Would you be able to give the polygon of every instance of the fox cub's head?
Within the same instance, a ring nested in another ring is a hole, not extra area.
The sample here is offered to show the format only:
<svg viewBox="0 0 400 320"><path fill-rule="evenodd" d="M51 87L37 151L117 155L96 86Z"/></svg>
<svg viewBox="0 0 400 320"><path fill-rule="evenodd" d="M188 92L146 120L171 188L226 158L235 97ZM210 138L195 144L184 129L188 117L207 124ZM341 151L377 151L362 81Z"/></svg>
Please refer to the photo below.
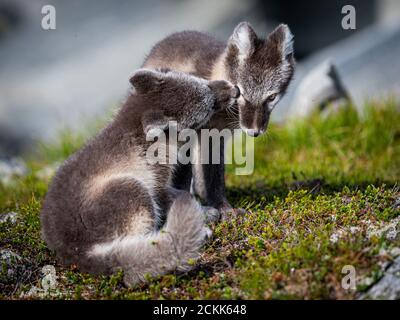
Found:
<svg viewBox="0 0 400 320"><path fill-rule="evenodd" d="M229 41L225 54L225 66L228 78L240 88L241 94L238 105L239 111L239 123L241 128L248 134L252 136L257 136L265 131L268 124L270 113L285 92L293 75L294 70L293 43L293 37L287 25L281 24L272 32L268 36L265 40L258 38L251 26L246 22L242 22L235 29Z"/></svg>
<svg viewBox="0 0 400 320"><path fill-rule="evenodd" d="M213 114L224 109L232 106L237 103L237 99L240 95L239 89L228 81L221 80L215 81L208 81L182 72L165 69L160 70L140 69L130 79L131 84L134 86L135 90L134 94L142 101L143 110L136 110L142 113L142 123L145 133L152 129L157 128L163 130L167 129L170 121L176 121L178 131L187 128L198 129L207 123Z"/></svg>

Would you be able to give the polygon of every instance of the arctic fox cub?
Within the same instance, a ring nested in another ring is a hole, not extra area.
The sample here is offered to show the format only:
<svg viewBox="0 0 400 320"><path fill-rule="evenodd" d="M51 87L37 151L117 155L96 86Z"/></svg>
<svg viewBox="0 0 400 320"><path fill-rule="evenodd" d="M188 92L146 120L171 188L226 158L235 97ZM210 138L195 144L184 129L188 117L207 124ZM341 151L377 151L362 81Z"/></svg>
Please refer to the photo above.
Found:
<svg viewBox="0 0 400 320"><path fill-rule="evenodd" d="M170 187L174 166L169 164L149 164L146 158L146 151L152 142L146 140L146 133L155 128L165 130L170 120L176 121L178 129L190 128L197 129L206 123L214 113L234 104L239 90L227 81L208 81L176 71L140 69L130 79L134 89L112 122L80 150L65 161L54 178L45 199L41 214L42 234L49 247L54 250L63 264L77 264L80 270L95 273L112 273L119 269L124 270L126 284L131 285L145 280L145 274L155 276L176 270L184 271L189 269L193 262L199 256L199 251L210 231L205 225L203 211L199 204L186 192L178 192Z"/></svg>
<svg viewBox="0 0 400 320"><path fill-rule="evenodd" d="M226 44L206 34L194 31L184 31L173 34L160 41L153 47L144 63L145 68L158 68L163 67L178 70L211 80L227 80L238 86L242 94L235 111L228 112L224 110L214 115L207 127L221 130L232 126L239 127L250 136L258 136L266 131L270 115L273 109L285 92L292 78L295 65L293 54L293 37L287 25L281 24L264 39L257 36L250 24L242 21L236 28ZM194 190L207 205L212 206L223 211L230 210L230 206L225 197L224 166L223 144L221 146L221 159L220 164L196 164L193 168ZM192 176L191 167L181 165L175 174L174 185L181 189L189 190ZM210 143L206 141L201 143Z"/></svg>

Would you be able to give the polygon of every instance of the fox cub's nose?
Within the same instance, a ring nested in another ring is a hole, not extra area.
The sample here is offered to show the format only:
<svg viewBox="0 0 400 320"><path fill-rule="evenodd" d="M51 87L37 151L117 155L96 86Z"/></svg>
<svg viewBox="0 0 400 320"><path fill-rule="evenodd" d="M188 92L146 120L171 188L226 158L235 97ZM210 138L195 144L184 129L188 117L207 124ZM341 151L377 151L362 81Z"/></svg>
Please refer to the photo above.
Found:
<svg viewBox="0 0 400 320"><path fill-rule="evenodd" d="M246 132L249 136L256 137L260 134L260 130L256 129L246 129Z"/></svg>

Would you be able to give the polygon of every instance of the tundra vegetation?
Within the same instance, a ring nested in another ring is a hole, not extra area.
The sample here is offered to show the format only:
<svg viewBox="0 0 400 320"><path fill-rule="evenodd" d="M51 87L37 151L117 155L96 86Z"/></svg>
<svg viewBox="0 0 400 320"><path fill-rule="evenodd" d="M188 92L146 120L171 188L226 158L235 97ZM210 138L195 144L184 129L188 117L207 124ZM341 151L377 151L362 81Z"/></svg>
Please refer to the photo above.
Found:
<svg viewBox="0 0 400 320"><path fill-rule="evenodd" d="M0 274L0 298L5 299L251 299L352 299L360 297L384 275L385 270L399 253L400 241L399 227L400 205L400 116L398 107L393 101L368 102L361 116L352 107L348 106L326 116L315 114L306 119L271 125L267 134L255 140L255 173L248 176L237 176L232 165L227 166L227 196L232 205L246 209L249 214L213 225L214 237L205 247L201 257L193 271L185 274L169 274L132 288L123 287L122 274L110 276L94 276L81 273L74 266L64 267L57 264L55 256L41 239L39 215L41 204L55 167L83 144L86 139L94 130L80 134L62 133L58 142L41 146L36 153L24 159L28 167L28 175L15 177L6 183L0 184L0 213L16 212L17 216L0 223L0 248L2 255ZM354 266L356 273L356 289L342 288L343 269L347 265ZM48 265L55 265L56 283L45 290L42 267ZM6 257L7 252L17 255Z"/></svg>

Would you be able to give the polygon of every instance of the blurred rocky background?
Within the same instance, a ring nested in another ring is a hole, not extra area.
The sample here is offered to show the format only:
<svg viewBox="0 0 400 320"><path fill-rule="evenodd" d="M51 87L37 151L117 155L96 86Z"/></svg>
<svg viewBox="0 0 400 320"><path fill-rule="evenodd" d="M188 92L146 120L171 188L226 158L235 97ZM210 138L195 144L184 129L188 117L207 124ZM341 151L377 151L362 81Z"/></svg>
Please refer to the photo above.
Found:
<svg viewBox="0 0 400 320"><path fill-rule="evenodd" d="M62 128L77 130L96 117L123 101L129 87L128 79L130 74L140 66L146 54L154 43L173 32L188 29L194 29L209 32L226 41L237 23L245 20L250 22L260 35L265 35L281 22L287 23L295 36L295 48L298 65L295 78L285 98L280 102L273 115L274 121L281 121L291 116L303 116L312 111L312 106L334 97L351 97L356 106L367 99L376 99L390 95L400 97L400 1L392 0L319 1L315 0L302 1L276 0L261 1L219 0L188 1L178 0L68 0L0 0L0 160L33 150L37 140L51 141ZM52 4L56 9L56 30L45 30L41 28L42 6ZM356 8L356 30L343 30L341 23L343 16L341 8L349 4Z"/></svg>

